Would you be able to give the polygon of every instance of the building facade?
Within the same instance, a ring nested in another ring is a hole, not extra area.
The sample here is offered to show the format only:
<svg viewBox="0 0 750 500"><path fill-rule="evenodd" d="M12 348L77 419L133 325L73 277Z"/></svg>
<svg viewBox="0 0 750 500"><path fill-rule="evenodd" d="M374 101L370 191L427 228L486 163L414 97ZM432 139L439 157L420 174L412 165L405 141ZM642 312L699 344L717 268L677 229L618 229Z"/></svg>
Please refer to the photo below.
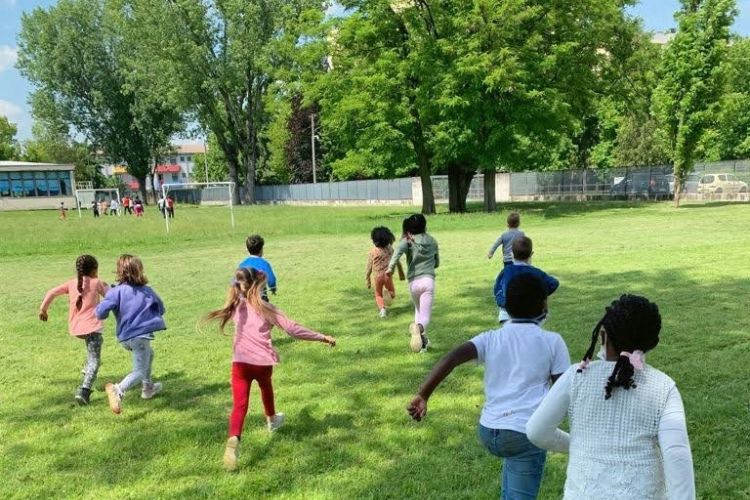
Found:
<svg viewBox="0 0 750 500"><path fill-rule="evenodd" d="M74 165L66 165L6 161L0 161L0 210L18 210L51 209L59 208L61 202L69 209L76 209Z"/></svg>

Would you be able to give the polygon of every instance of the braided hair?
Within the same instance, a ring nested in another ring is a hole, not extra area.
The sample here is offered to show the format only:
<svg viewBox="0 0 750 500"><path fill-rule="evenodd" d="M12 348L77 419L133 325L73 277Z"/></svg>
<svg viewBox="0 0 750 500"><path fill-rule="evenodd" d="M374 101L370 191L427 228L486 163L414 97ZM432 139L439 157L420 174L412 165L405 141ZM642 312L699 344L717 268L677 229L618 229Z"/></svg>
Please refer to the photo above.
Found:
<svg viewBox="0 0 750 500"><path fill-rule="evenodd" d="M656 347L659 342L659 334L661 327L661 318L657 305L644 297L640 296L625 294L605 309L605 313L592 332L591 343L583 358L583 363L577 372L582 372L586 365L592 358L602 327L606 335L606 343L613 349L620 353L605 388L605 399L611 398L613 388L620 387L626 390L637 387L634 383L634 368L629 358L621 353L632 353L637 350L647 352Z"/></svg>
<svg viewBox="0 0 750 500"><path fill-rule="evenodd" d="M98 262L92 255L80 255L76 261L77 283L78 296L76 302L76 310L81 310L83 299L83 277L90 277L98 268Z"/></svg>

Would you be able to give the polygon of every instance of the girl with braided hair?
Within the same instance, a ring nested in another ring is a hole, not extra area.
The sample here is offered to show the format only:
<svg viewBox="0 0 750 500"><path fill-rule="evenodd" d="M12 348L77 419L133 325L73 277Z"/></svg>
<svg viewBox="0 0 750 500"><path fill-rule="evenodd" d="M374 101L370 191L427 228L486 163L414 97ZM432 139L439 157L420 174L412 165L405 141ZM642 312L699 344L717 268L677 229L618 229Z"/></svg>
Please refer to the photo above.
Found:
<svg viewBox="0 0 750 500"><path fill-rule="evenodd" d="M205 320L218 320L222 334L227 323L231 320L234 324L234 341L231 379L233 396L233 409L230 417L229 434L223 459L226 470L234 472L237 468L239 443L249 403L249 395L252 382L257 381L260 391L269 432L274 432L285 422L285 415L275 411L273 387L271 380L274 365L279 364L279 356L272 344L271 329L275 326L283 330L290 336L305 340L324 342L332 346L336 346L336 339L310 330L289 319L273 305L263 300L262 295L267 285L268 277L263 271L245 267L237 269L224 306L207 314Z"/></svg>
<svg viewBox="0 0 750 500"><path fill-rule="evenodd" d="M76 260L76 269L77 277L62 284L48 291L44 298L39 310L39 318L46 323L48 319L48 310L55 297L67 294L69 298L69 330L71 335L83 339L88 352L87 361L83 370L83 381L75 396L75 400L80 406L89 404L92 387L97 375L100 364L101 350L103 339L102 334L103 322L96 317L95 310L99 302L99 298L104 296L110 287L98 278L98 262L92 255L81 255Z"/></svg>
<svg viewBox="0 0 750 500"><path fill-rule="evenodd" d="M657 305L641 296L623 295L609 306L592 332L591 343L581 363L570 367L554 386L527 424L528 438L541 448L570 454L564 500L598 500L607 499L630 500L695 500L694 472L682 401L673 379L645 363L645 354L658 346L661 320ZM570 434L557 429L567 414L570 425ZM590 362L599 339L601 339L600 361Z"/></svg>

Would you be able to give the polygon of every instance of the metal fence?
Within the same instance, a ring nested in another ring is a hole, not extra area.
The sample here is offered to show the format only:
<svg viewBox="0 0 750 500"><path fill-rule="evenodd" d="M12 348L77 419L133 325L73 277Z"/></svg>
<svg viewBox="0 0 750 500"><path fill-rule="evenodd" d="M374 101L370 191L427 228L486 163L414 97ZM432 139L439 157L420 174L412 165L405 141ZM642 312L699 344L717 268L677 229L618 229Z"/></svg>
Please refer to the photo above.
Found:
<svg viewBox="0 0 750 500"><path fill-rule="evenodd" d="M391 180L374 180L331 182L308 184L267 186L257 186L255 192L257 202L283 202L290 201L307 202L356 201L362 202L395 201L411 202L413 196L411 177Z"/></svg>

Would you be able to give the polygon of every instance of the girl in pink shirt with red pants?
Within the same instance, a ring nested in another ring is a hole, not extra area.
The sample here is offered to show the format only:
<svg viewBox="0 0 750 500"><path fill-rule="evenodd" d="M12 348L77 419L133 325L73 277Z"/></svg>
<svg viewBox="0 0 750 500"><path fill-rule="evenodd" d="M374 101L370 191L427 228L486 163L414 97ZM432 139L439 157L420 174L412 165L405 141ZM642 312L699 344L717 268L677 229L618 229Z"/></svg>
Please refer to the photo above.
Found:
<svg viewBox="0 0 750 500"><path fill-rule="evenodd" d="M253 268L239 268L235 273L235 278L229 291L227 301L223 308L209 313L206 317L209 320L219 319L222 333L226 324L232 319L235 326L232 373L233 409L230 417L229 434L223 461L227 471L235 471L237 467L239 443L249 404L249 394L252 382L257 381L259 388L269 431L274 432L283 424L285 418L283 413L276 413L274 402L273 386L271 381L273 366L279 363L279 357L272 345L271 329L275 326L283 330L289 335L299 339L324 342L332 346L336 345L336 339L307 329L288 318L271 304L262 300L262 294L268 279L266 274Z"/></svg>
<svg viewBox="0 0 750 500"><path fill-rule="evenodd" d="M83 370L84 380L75 397L76 402L80 405L89 405L91 391L100 365L101 350L103 339L101 332L103 327L103 322L96 317L95 310L99 302L99 298L104 296L110 287L98 279L98 261L91 255L80 255L76 261L77 278L66 282L61 285L50 290L45 296L39 310L39 318L46 322L48 318L48 309L55 297L67 294L69 298L69 326L70 334L84 340L88 351L87 361Z"/></svg>

